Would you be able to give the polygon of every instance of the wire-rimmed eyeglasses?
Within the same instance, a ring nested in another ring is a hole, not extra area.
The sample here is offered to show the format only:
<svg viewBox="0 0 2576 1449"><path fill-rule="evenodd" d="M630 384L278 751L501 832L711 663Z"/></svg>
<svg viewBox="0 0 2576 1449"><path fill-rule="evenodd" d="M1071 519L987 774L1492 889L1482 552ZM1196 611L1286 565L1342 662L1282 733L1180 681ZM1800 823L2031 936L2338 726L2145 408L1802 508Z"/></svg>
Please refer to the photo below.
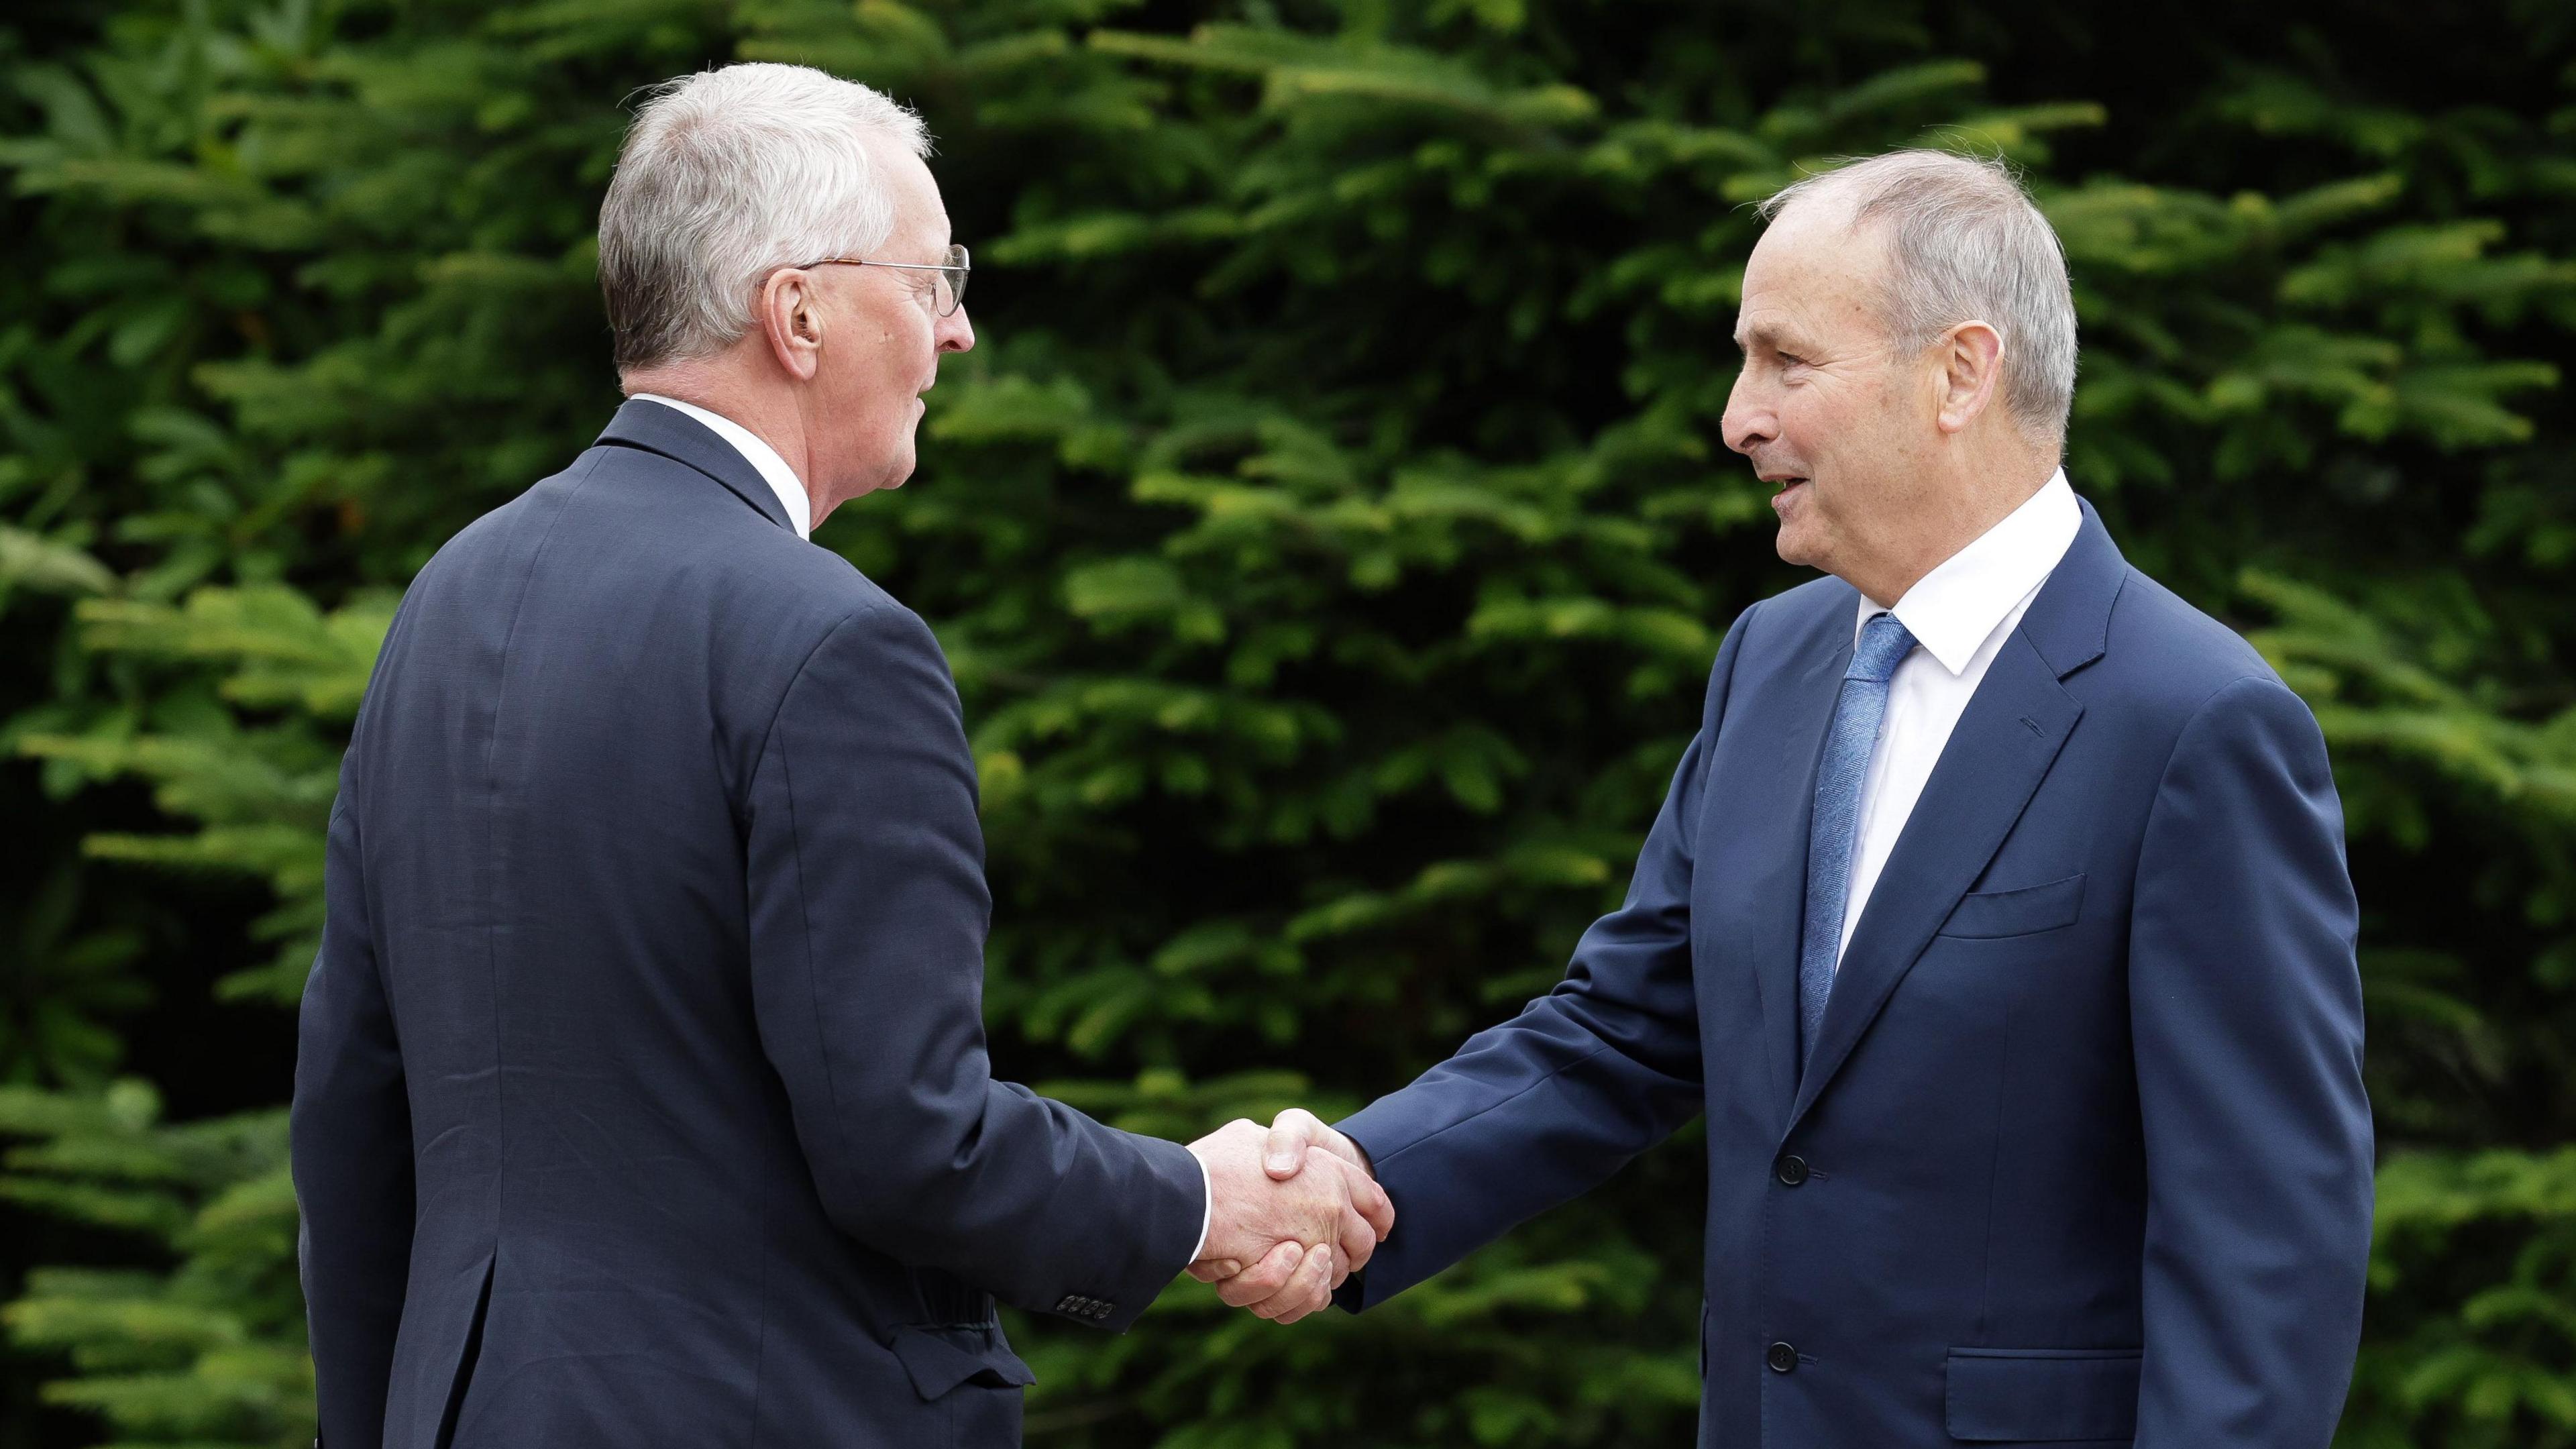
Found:
<svg viewBox="0 0 2576 1449"><path fill-rule="evenodd" d="M913 264L848 257L825 258L804 265L842 264L931 271L939 274L935 282L935 305L938 316L952 316L961 305L970 270L968 248L961 243L949 246L942 264Z"/></svg>

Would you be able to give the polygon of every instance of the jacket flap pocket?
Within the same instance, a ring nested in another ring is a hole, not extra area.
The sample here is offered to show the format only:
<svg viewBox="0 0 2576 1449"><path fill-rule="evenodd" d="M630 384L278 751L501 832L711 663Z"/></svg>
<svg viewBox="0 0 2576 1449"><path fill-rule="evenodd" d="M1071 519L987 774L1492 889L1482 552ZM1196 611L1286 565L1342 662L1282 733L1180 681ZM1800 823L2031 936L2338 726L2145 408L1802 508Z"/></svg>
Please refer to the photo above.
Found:
<svg viewBox="0 0 2576 1449"><path fill-rule="evenodd" d="M1024 1387L1035 1382L1034 1374L1008 1346L997 1327L965 1325L951 1326L896 1325L891 1345L924 1400L937 1400L971 1378L989 1387Z"/></svg>
<svg viewBox="0 0 2576 1449"><path fill-rule="evenodd" d="M1947 1363L1946 1428L1953 1439L1972 1442L2128 1441L2134 1438L2142 1359L2137 1350L1951 1349Z"/></svg>
<svg viewBox="0 0 2576 1449"><path fill-rule="evenodd" d="M1992 938L2029 934L2071 924L2077 919L2086 877L2081 873L2054 881L2021 888L1964 894L1938 932L1951 937Z"/></svg>

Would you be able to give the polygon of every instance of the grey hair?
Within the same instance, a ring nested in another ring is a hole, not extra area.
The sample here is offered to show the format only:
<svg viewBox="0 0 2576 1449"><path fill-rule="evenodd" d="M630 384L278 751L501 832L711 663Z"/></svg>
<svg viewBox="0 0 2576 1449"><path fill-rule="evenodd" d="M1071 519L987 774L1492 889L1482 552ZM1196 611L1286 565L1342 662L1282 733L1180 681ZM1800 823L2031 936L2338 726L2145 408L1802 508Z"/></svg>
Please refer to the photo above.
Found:
<svg viewBox="0 0 2576 1449"><path fill-rule="evenodd" d="M917 157L929 155L930 141L919 115L879 91L804 66L746 62L681 77L654 86L627 133L599 219L599 272L619 368L632 369L705 356L723 349L749 330L754 292L777 268L873 251L886 243L896 220L868 142L896 143Z"/></svg>
<svg viewBox="0 0 2576 1449"><path fill-rule="evenodd" d="M2063 245L2005 161L1926 149L1904 149L1872 157L1796 182L1759 203L1756 213L1768 221L1793 204L1821 200L1847 205L1852 226L1885 222L1889 263L1882 306L1883 321L1900 348L1928 347L1952 326L1979 319L1997 328L2006 350L2001 392L2006 411L2035 439L2064 442L2078 360L2076 321Z"/></svg>

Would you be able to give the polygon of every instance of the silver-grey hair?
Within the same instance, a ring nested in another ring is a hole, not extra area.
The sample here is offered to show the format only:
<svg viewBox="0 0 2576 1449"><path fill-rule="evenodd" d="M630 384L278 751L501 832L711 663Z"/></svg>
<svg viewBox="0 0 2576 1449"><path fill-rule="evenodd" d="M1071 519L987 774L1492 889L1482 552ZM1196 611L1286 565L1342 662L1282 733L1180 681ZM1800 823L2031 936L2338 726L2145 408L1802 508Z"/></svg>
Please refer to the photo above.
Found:
<svg viewBox="0 0 2576 1449"><path fill-rule="evenodd" d="M1920 350L1960 323L1978 319L1996 327L2005 345L2001 393L2006 410L2034 439L2064 443L2078 361L2076 320L2062 243L2006 162L1927 149L1906 149L1879 155L1798 181L1759 203L1757 213L1769 221L1793 204L1824 200L1846 208L1853 227L1884 222L1888 261L1882 310L1884 323L1899 347Z"/></svg>
<svg viewBox="0 0 2576 1449"><path fill-rule="evenodd" d="M619 368L632 369L705 356L724 349L750 329L753 296L761 280L780 267L867 253L884 245L894 226L893 208L871 154L870 143L892 143L919 157L929 155L930 141L919 115L879 91L803 66L748 62L677 78L654 87L627 134L599 216L599 271Z"/></svg>

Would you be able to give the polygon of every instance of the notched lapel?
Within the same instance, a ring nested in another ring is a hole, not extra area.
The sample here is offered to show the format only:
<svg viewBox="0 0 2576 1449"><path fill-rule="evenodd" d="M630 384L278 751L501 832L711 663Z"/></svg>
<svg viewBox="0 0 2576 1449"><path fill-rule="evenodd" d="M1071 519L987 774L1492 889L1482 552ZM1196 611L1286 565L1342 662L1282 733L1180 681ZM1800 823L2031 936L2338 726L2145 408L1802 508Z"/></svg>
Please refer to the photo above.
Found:
<svg viewBox="0 0 2576 1449"><path fill-rule="evenodd" d="M1724 795L1711 794L1698 869L1725 883L1724 895L1733 905L1715 928L1725 934L1724 949L1751 963L1773 1108L1783 1123L1797 1086L1798 952L1804 905L1805 848L1824 736L1852 650L1848 595L1802 643L1793 646L1768 677L1739 678L1743 715L1728 724L1727 749L1742 761L1742 773Z"/></svg>
<svg viewBox="0 0 2576 1449"><path fill-rule="evenodd" d="M2054 761L2083 711L2027 636L2019 629L2005 641L1957 723L1868 898L1842 959L1788 1124L1793 1129L1838 1070L1942 923L1991 859ZM1792 947L1787 1002L1795 1013L1795 951Z"/></svg>

